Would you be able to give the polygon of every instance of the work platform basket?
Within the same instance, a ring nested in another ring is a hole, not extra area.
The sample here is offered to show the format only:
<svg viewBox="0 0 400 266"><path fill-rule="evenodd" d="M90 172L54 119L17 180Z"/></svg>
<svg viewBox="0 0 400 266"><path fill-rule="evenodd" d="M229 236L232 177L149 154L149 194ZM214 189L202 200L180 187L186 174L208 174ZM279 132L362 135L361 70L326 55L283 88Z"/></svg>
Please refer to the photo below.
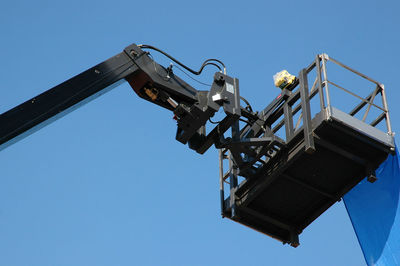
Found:
<svg viewBox="0 0 400 266"><path fill-rule="evenodd" d="M242 139L240 143L246 149L235 159L233 148L226 147L220 150L220 182L222 215L281 241L296 247L299 243L298 236L306 227L356 185L365 177L373 183L376 179L374 170L387 158L388 154L394 151L394 144L384 86L380 83L324 54L318 56L309 66L301 70L297 77L298 85L290 91L284 89L280 97L284 98L268 117L266 122L270 130L266 130L258 139L259 145ZM356 77L357 82L346 82ZM356 89L349 89L352 85L357 85Z"/></svg>

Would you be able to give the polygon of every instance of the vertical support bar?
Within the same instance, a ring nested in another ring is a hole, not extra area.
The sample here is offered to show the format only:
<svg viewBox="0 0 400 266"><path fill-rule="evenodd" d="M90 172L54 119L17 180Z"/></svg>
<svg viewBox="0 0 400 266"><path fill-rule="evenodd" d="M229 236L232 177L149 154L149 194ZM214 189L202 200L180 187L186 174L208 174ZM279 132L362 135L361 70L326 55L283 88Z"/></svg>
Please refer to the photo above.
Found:
<svg viewBox="0 0 400 266"><path fill-rule="evenodd" d="M224 185L224 179L223 181L224 173L223 162L224 156L222 150L223 149L219 149L219 162L220 184L220 195L221 213L222 217L225 217L224 213L225 207L225 203L224 205L225 200Z"/></svg>
<svg viewBox="0 0 400 266"><path fill-rule="evenodd" d="M327 71L326 66L326 60L328 57L328 55L324 54L321 55L322 63L322 69L324 78L325 94L326 94L327 106L329 110L329 111L331 114L330 109L331 108L330 95L328 85Z"/></svg>
<svg viewBox="0 0 400 266"><path fill-rule="evenodd" d="M311 113L309 97L309 92L306 69L302 69L299 74L299 82L300 86L299 88L301 101L301 105L303 117L303 127L305 143L305 151L308 153L313 153L315 150L314 137L313 137L311 121Z"/></svg>
<svg viewBox="0 0 400 266"><path fill-rule="evenodd" d="M379 86L381 87L382 101L383 106L385 110L386 116L386 123L388 132L387 132L389 135L393 135L391 127L391 124L390 119L388 106L387 101L384 85L382 84Z"/></svg>
<svg viewBox="0 0 400 266"><path fill-rule="evenodd" d="M236 206L235 195L237 183L237 169L234 168L236 168L234 165L233 158L230 150L229 152L229 157L230 185L230 202L231 214L231 218L235 217L236 215Z"/></svg>
<svg viewBox="0 0 400 266"><path fill-rule="evenodd" d="M320 100L320 105L321 111L325 109L325 103L323 90L322 85L321 76L320 59L319 55L317 55L315 61L316 68L317 80L318 91Z"/></svg>
<svg viewBox="0 0 400 266"><path fill-rule="evenodd" d="M290 103L286 102L283 107L284 115L284 119L286 135L286 143L288 143L293 135L294 133L293 124L293 120L292 107L288 104Z"/></svg>
<svg viewBox="0 0 400 266"><path fill-rule="evenodd" d="M231 170L230 175L230 203L232 212L231 216L232 218L236 216L236 198L235 194L238 184L238 169L236 164L235 164L233 156L231 151L229 151L229 166ZM239 121L237 121L233 123L232 128L232 140L235 141L239 141L240 139L240 132Z"/></svg>

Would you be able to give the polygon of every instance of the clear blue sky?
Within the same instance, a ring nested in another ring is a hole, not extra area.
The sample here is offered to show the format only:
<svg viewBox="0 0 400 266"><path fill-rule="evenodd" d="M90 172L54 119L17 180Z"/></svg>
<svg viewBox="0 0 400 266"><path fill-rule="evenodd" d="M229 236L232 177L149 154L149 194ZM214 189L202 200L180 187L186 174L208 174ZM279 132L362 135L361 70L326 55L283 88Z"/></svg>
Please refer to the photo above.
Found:
<svg viewBox="0 0 400 266"><path fill-rule="evenodd" d="M138 98L126 83L119 87L12 146L0 152L0 266L95 265L364 265L362 254L342 203L336 204L305 230L300 237L301 245L295 249L219 216L219 203L217 151L212 149L202 157L175 141L175 124L171 113ZM123 50L129 43L145 43L160 47L196 69L205 58L214 57L224 61L230 74L239 78L241 93L259 110L271 101L277 92L273 87L272 75L284 67L295 74L311 62L317 53L325 52L382 82L386 86L394 131L400 131L399 54L400 1L235 1L98 1L15 1L3 1L0 10L0 100L1 113ZM209 83L212 77L210 73L201 79Z"/></svg>

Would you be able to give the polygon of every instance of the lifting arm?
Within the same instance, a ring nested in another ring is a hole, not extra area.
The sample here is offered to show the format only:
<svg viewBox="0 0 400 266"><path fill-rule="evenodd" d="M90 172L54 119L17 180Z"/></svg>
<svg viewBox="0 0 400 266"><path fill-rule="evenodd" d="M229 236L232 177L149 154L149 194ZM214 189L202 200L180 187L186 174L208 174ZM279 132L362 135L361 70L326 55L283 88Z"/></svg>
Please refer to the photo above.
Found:
<svg viewBox="0 0 400 266"><path fill-rule="evenodd" d="M174 112L178 126L176 139L184 144L189 143L189 147L203 154L212 144L218 141L222 135L240 116L238 80L221 73L216 72L210 92L196 90L173 73L172 67L165 68L155 62L148 53L133 43L124 49L124 51L27 101L0 115L0 150L10 145L95 98L110 90L126 80L140 97ZM214 115L222 106L227 116L216 127L210 134L206 135L205 128L208 119Z"/></svg>
<svg viewBox="0 0 400 266"><path fill-rule="evenodd" d="M310 66L301 70L297 78L285 72L279 72L277 85L283 90L262 112L254 112L248 103L246 108L240 107L239 83L237 79L216 71L209 91L197 90L175 75L172 66L166 68L156 63L145 49L152 49L162 53L193 74L199 74L206 65L218 66L221 62L214 59L206 60L197 73L162 51L152 46L131 44L122 52L0 115L0 150L104 93L126 80L138 96L173 112L177 122L176 139L202 155L213 145L220 150L220 191L222 216L231 219L295 247L299 245L298 234L367 175L375 178L374 171L395 148L383 86L364 75L363 77L376 84L375 95L371 94L349 114L343 112L331 106L325 65L328 55L318 55ZM367 103L385 111L369 125L353 116ZM205 127L208 121L222 107L226 115L208 134ZM317 93L320 97L320 109L312 120L310 102ZM309 90L307 75L314 68L317 74L314 84ZM386 118L388 134L373 127ZM382 108L372 102L377 93L381 93L383 104ZM293 118L300 110L298 121L294 127ZM229 169L224 171L224 159L229 161ZM231 136L225 138L224 133L231 128ZM359 73L340 63L333 61L355 73ZM229 192L224 190L229 184ZM324 81L320 73L324 73ZM239 176L245 178L241 182ZM301 119L302 125L298 128Z"/></svg>

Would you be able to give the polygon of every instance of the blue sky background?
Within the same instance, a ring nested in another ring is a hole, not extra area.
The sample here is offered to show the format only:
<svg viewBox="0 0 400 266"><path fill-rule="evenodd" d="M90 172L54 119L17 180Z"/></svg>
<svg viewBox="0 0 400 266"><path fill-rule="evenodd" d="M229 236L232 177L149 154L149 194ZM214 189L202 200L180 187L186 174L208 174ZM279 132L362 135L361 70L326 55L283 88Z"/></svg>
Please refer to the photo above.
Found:
<svg viewBox="0 0 400 266"><path fill-rule="evenodd" d="M304 231L300 237L301 245L295 249L219 216L219 204L217 151L213 148L202 157L174 140L176 127L171 113L138 98L126 83L12 146L0 152L0 266L49 265L365 265L364 260L343 204L337 203ZM399 75L399 1L162 1L14 1L3 1L0 10L0 100L1 113L118 53L131 43L147 43L161 48L196 69L205 58L219 58L228 66L228 74L239 78L241 92L253 105L253 109L261 109L276 96L277 90L273 86L272 75L284 68L295 74L312 61L317 53L325 52L386 85L394 132L400 130L400 95L397 84ZM208 71L200 80L211 83L212 72ZM159 62L170 62L155 54Z"/></svg>

